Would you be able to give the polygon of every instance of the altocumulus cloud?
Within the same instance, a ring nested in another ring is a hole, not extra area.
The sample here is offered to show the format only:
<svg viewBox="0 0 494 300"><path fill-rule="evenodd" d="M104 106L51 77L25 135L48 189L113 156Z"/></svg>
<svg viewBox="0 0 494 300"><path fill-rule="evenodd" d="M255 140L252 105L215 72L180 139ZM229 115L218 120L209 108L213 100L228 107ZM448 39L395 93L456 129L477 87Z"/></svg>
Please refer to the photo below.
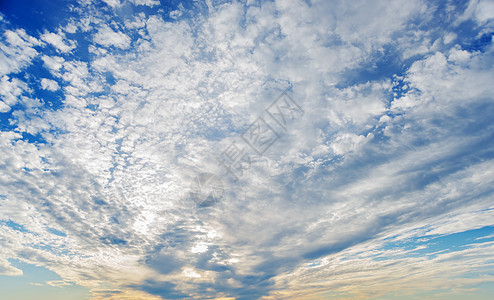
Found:
<svg viewBox="0 0 494 300"><path fill-rule="evenodd" d="M0 229L0 282L14 276L22 277L24 264L43 267L59 275L60 280L35 282L32 286L85 287L91 299L259 299L314 299L419 297L487 299L494 283L494 86L493 57L494 9L493 1L450 2L402 1L172 1L81 0L54 10L47 5L45 13L57 15L44 24L16 17L10 5L2 6L0 48ZM234 178L216 158L234 145L248 151L245 132L253 124L269 123L277 138L260 156L255 153L240 176ZM190 195L191 183L201 174L215 174L222 185L214 206L199 206ZM288 125L274 122L267 109L284 91L303 112Z"/></svg>

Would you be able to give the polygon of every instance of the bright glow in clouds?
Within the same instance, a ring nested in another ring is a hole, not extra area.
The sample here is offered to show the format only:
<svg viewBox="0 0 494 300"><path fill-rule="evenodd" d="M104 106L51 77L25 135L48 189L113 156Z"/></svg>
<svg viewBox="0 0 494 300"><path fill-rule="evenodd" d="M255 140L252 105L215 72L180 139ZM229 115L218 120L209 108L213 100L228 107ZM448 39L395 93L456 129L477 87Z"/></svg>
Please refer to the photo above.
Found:
<svg viewBox="0 0 494 300"><path fill-rule="evenodd" d="M335 299L488 299L494 292L494 55L494 1L474 0L463 3L447 1L229 1L81 0L76 2L24 1L1 4L0 78L0 289L7 299ZM285 91L287 102L272 103ZM238 165L228 164L226 159L238 159Z"/></svg>

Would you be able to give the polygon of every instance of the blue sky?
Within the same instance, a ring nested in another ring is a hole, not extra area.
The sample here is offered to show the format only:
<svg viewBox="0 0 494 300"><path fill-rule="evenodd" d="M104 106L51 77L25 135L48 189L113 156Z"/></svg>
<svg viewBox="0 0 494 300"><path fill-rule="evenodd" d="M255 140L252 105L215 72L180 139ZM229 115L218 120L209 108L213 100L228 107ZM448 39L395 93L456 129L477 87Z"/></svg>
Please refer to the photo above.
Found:
<svg viewBox="0 0 494 300"><path fill-rule="evenodd" d="M1 1L0 7L0 299L322 299L488 299L494 292L494 47L494 2L483 0L460 1L200 1L118 0L38 1Z"/></svg>

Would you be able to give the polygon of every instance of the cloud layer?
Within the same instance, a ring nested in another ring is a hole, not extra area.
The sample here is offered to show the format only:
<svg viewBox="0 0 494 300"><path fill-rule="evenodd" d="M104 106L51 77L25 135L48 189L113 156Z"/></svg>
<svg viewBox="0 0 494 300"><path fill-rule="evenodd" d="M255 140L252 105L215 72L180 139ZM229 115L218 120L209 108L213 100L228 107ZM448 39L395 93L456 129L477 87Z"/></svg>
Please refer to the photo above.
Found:
<svg viewBox="0 0 494 300"><path fill-rule="evenodd" d="M473 1L463 4L410 1L279 1L263 2L185 2L176 6L161 6L158 1L78 1L62 24L30 33L4 17L0 47L0 111L2 115L0 178L0 274L18 277L23 272L12 264L13 259L46 267L60 275L63 282L89 287L93 299L170 299L179 298L296 299L419 297L483 296L482 284L493 284L493 208L494 160L493 13L491 1ZM196 176L204 172L216 174L222 183L222 199L213 206L198 207L188 193ZM260 117L279 138L260 156L245 141L245 131ZM284 92L304 111L287 124L276 122L266 109ZM234 143L251 156L241 175L234 178L217 160Z"/></svg>

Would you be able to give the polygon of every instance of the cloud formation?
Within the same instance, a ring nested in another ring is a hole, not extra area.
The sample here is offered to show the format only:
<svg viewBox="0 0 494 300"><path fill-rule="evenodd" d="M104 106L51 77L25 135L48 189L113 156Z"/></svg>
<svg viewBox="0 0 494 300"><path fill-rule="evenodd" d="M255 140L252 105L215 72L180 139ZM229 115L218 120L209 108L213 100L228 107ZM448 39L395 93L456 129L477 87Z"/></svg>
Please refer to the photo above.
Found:
<svg viewBox="0 0 494 300"><path fill-rule="evenodd" d="M493 18L491 1L471 1L467 4L427 3L420 1L275 1L267 2L184 2L177 6L161 7L159 1L79 1L60 26L34 34L8 23L0 41L0 111L2 118L0 176L0 274L11 276L23 275L12 259L46 267L61 276L63 284L76 284L89 288L93 299L206 299L381 298L399 296L447 297L468 295L482 299L482 283L492 284L494 150L493 128ZM216 174L225 186L220 202L210 207L198 207L188 194L195 176L205 172ZM242 139L245 130L260 117L279 138L260 156ZM286 127L276 122L266 109L284 90L305 112ZM234 179L216 158L234 143L253 156L240 177Z"/></svg>

